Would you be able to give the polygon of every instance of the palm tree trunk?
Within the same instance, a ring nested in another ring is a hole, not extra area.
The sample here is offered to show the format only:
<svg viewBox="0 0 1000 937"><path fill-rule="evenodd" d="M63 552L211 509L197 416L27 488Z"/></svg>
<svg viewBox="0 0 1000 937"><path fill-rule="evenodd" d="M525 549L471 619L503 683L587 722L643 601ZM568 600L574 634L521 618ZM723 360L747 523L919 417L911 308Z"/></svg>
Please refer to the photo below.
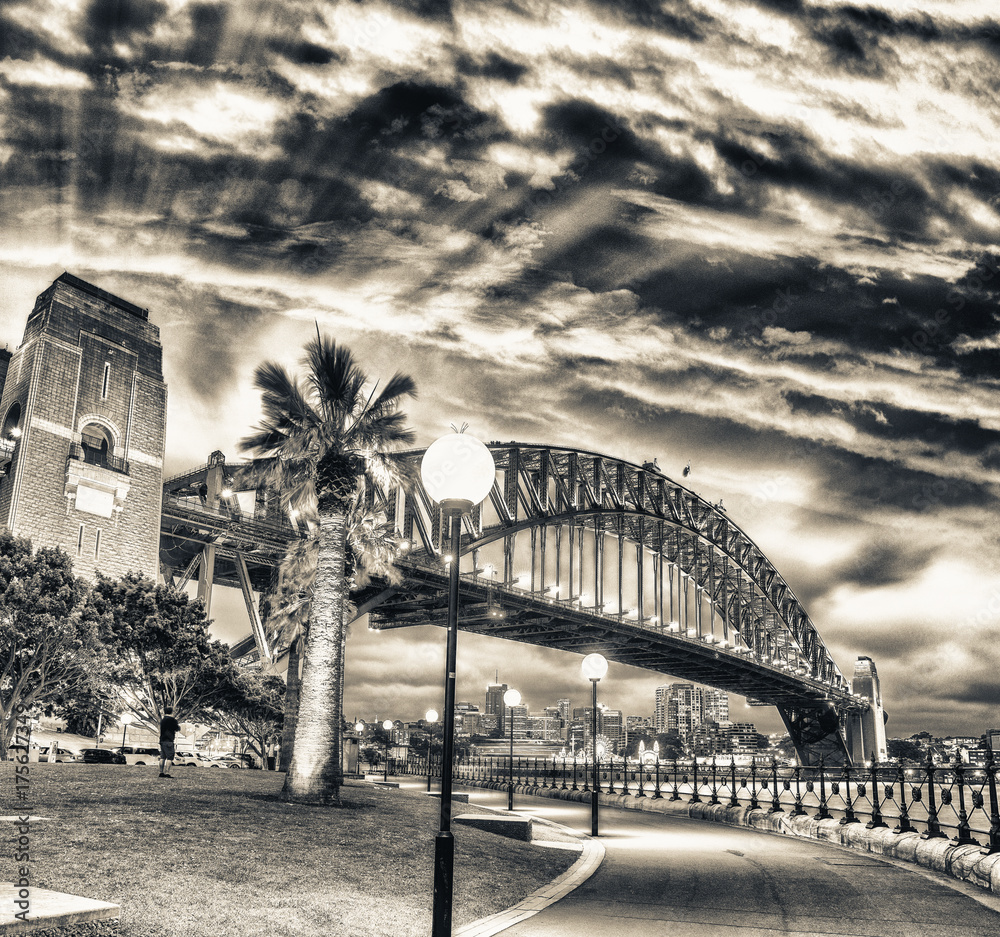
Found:
<svg viewBox="0 0 1000 937"><path fill-rule="evenodd" d="M299 802L340 806L339 790L343 781L342 754L342 710L341 683L344 636L343 612L347 589L345 574L345 556L347 521L344 513L329 514L321 511L319 518L319 551L308 638L304 653L304 661L293 755L282 792L283 799Z"/></svg>
<svg viewBox="0 0 1000 937"><path fill-rule="evenodd" d="M279 770L287 772L290 766L294 749L297 720L298 716L301 680L300 673L301 658L304 641L303 634L298 634L289 647L284 714L281 743Z"/></svg>

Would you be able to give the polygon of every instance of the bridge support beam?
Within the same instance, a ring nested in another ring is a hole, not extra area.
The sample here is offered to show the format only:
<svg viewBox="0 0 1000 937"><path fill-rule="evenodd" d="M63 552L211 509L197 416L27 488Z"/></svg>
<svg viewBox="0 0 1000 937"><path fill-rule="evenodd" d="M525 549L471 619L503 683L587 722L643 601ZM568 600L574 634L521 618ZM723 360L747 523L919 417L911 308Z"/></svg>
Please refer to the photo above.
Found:
<svg viewBox="0 0 1000 937"><path fill-rule="evenodd" d="M795 748L800 764L807 766L817 766L822 762L827 765L842 765L852 761L841 727L839 714L833 704L829 703L817 708L795 708L777 707Z"/></svg>

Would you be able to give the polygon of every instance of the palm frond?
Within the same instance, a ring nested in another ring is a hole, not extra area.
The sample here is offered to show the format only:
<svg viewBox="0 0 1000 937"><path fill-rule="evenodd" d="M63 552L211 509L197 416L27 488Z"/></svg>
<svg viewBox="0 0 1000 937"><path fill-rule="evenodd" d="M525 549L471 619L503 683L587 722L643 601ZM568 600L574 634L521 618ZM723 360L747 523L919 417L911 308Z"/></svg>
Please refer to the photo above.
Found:
<svg viewBox="0 0 1000 937"><path fill-rule="evenodd" d="M326 422L343 428L357 408L367 379L365 375L357 364L350 349L330 339L318 336L307 344L303 362L307 369L306 380L312 391L318 407Z"/></svg>

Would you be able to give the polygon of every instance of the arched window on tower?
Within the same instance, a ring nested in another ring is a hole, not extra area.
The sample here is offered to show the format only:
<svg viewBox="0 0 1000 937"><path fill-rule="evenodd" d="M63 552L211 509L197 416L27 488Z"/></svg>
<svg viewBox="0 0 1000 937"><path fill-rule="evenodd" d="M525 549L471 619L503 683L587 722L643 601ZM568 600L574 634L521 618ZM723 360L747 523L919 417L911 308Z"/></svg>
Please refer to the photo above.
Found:
<svg viewBox="0 0 1000 937"><path fill-rule="evenodd" d="M81 445L83 453L83 459L85 463L108 467L109 457L113 451L113 445L107 430L97 424L90 423L84 426L81 432Z"/></svg>
<svg viewBox="0 0 1000 937"><path fill-rule="evenodd" d="M18 440L22 434L21 423L21 403L14 403L8 410L0 430L0 476L4 475L9 473Z"/></svg>
<svg viewBox="0 0 1000 937"><path fill-rule="evenodd" d="M12 439L16 441L21 435L21 404L16 402L8 409L3 424L2 431L0 431L0 436L4 439Z"/></svg>

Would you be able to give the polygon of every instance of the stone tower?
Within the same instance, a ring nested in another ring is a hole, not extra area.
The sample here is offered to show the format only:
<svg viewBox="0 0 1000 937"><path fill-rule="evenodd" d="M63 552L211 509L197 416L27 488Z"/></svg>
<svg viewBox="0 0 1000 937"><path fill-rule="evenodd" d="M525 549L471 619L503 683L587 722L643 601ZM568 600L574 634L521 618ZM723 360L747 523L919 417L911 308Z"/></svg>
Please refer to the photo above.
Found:
<svg viewBox="0 0 1000 937"><path fill-rule="evenodd" d="M874 661L870 657L862 656L856 660L852 684L852 692L865 698L870 704L870 709L861 714L852 714L847 718L846 732L848 749L855 764L862 764L873 756L880 761L887 759L887 742L885 728L887 717L883 709L879 679Z"/></svg>
<svg viewBox="0 0 1000 937"><path fill-rule="evenodd" d="M148 322L148 311L102 290L66 272L38 297L26 324L23 341L9 362L0 400L0 452L0 522L16 534L29 537L34 546L60 546L72 557L76 574L93 579L96 570L115 577L131 569L156 579L162 490L162 464L165 436L166 387L162 379L160 331Z"/></svg>

